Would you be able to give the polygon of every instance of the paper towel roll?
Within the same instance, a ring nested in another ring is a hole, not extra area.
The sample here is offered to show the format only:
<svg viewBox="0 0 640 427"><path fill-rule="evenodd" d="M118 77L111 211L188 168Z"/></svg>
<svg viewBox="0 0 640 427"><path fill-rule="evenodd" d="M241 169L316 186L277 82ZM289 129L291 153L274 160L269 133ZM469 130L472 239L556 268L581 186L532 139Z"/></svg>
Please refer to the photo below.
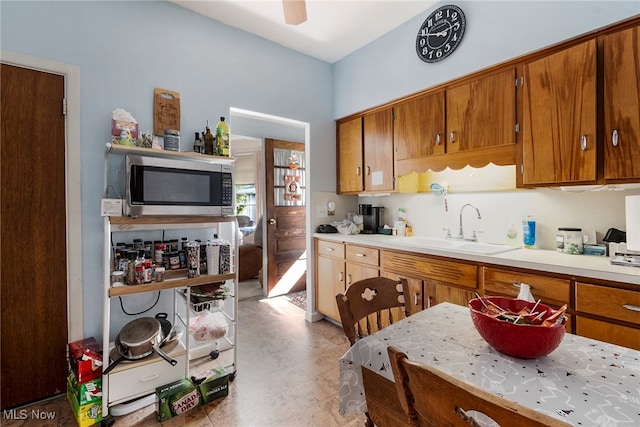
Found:
<svg viewBox="0 0 640 427"><path fill-rule="evenodd" d="M640 250L640 196L636 195L636 196L625 196L626 226L627 248L631 250L638 251Z"/></svg>

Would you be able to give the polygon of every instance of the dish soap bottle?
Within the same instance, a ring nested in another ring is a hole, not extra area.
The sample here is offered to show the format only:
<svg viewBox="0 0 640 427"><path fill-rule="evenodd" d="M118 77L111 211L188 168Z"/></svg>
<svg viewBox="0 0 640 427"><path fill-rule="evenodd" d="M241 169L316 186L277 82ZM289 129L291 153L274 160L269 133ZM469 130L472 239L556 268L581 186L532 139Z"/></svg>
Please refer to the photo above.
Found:
<svg viewBox="0 0 640 427"><path fill-rule="evenodd" d="M522 223L523 227L523 242L525 248L531 248L534 246L536 238L536 223L531 216L527 216L527 217L523 219Z"/></svg>
<svg viewBox="0 0 640 427"><path fill-rule="evenodd" d="M518 244L517 240L518 234L517 229L515 225L515 220L512 219L506 233L507 240L507 244L510 246L518 246Z"/></svg>
<svg viewBox="0 0 640 427"><path fill-rule="evenodd" d="M228 125L225 120L225 117L220 117L220 122L216 125L217 156L222 156L229 157L229 136L230 130Z"/></svg>

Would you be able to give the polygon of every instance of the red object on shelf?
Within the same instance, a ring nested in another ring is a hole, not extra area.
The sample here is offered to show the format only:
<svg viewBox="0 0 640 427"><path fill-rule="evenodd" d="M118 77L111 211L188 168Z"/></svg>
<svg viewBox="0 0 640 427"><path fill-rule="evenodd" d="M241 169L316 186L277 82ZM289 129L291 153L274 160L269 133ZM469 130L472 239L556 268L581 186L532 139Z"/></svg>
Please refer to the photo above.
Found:
<svg viewBox="0 0 640 427"><path fill-rule="evenodd" d="M518 324L499 319L482 311L484 307L483 303L489 305L493 303L502 308L514 313L518 313L524 308L532 308L536 303L512 298L498 297L483 297L470 300L468 305L473 323L479 333L486 342L494 348L502 353L512 356L525 359L532 359L548 355L558 347L562 340L566 331L566 317L561 323L550 326L527 324ZM536 307L535 312L547 311L544 319L556 311L550 307L540 303Z"/></svg>
<svg viewBox="0 0 640 427"><path fill-rule="evenodd" d="M77 379L78 384L82 384L95 379L102 377L102 349L93 336L85 339L69 343L69 364Z"/></svg>

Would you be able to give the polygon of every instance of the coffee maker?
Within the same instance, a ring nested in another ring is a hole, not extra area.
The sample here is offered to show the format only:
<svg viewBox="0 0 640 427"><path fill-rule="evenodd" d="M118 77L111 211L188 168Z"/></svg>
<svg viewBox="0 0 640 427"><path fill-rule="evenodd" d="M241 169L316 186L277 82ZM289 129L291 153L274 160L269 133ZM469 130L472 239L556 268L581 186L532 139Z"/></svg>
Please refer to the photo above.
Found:
<svg viewBox="0 0 640 427"><path fill-rule="evenodd" d="M385 208L381 207L373 207L369 204L359 204L359 215L361 215L363 219L363 228L361 232L363 234L374 234L378 233L378 228L383 226L382 210Z"/></svg>

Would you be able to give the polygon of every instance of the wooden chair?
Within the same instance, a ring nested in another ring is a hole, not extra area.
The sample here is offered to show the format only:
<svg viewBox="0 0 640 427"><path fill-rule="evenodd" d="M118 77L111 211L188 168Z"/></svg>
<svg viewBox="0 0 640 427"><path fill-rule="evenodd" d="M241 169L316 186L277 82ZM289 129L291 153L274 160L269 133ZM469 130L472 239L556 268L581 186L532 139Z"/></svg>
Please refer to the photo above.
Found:
<svg viewBox="0 0 640 427"><path fill-rule="evenodd" d="M427 365L411 361L397 348L390 346L388 352L394 376L396 388L401 405L407 415L410 425L439 427L444 426L475 426L479 425L469 412L471 410L483 413L503 427L563 427L571 425L558 419L523 406L478 388L438 371Z"/></svg>
<svg viewBox="0 0 640 427"><path fill-rule="evenodd" d="M397 318L410 315L404 300L409 298L409 291L406 279L395 280L384 277L374 277L361 280L351 284L344 294L335 295L343 329L352 346L359 339L385 327L394 322L394 307L402 310L395 310Z"/></svg>

